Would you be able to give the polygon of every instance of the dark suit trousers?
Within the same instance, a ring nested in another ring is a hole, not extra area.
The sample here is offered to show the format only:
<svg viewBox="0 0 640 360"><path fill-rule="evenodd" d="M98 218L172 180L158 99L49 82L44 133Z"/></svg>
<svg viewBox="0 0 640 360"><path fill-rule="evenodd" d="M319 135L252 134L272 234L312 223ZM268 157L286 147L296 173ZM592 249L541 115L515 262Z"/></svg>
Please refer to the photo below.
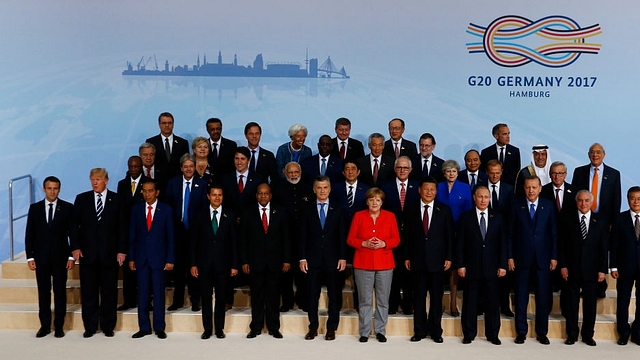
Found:
<svg viewBox="0 0 640 360"><path fill-rule="evenodd" d="M637 286L638 275L631 277L619 277L617 280L617 311L616 315L617 325L617 330L621 338L628 338L631 334L632 338L640 337L640 298L636 295L636 302L635 319L631 328L629 325L629 307L631 296L631 291L635 282Z"/></svg>
<svg viewBox="0 0 640 360"><path fill-rule="evenodd" d="M463 304L461 318L461 323L464 337L474 339L477 334L477 322L478 306L481 302L484 306L485 320L485 335L487 339L493 339L498 338L500 327L500 314L498 288L498 277L490 279L471 279L467 278L467 287L463 294ZM481 300L482 295L486 296L486 301Z"/></svg>
<svg viewBox="0 0 640 360"><path fill-rule="evenodd" d="M568 308L565 312L566 316L566 325L567 335L569 339L577 340L579 330L578 319L580 296L580 291L582 288L583 306L583 318L581 335L583 340L592 339L594 334L594 329L596 317L597 297L597 293L598 281L581 281L574 279L570 275L568 279L566 288L568 291Z"/></svg>
<svg viewBox="0 0 640 360"><path fill-rule="evenodd" d="M272 331L279 330L280 326L279 310L280 290L279 284L281 271L256 271L252 270L250 273L251 308L252 319L250 325L251 331L260 331L264 328L265 319L268 330Z"/></svg>
<svg viewBox="0 0 640 360"><path fill-rule="evenodd" d="M220 273L213 271L200 271L198 275L199 283L201 294L202 317L203 327L205 331L212 332L215 323L215 331L223 330L225 322L225 308L228 277L229 273ZM213 290L215 286L215 312L213 305Z"/></svg>
<svg viewBox="0 0 640 360"><path fill-rule="evenodd" d="M87 264L81 262L80 267L81 296L82 302L82 315L85 331L95 332L98 328L98 324L103 331L113 331L115 327L117 319L118 268L117 264L113 265Z"/></svg>
<svg viewBox="0 0 640 360"><path fill-rule="evenodd" d="M517 263L515 273L516 279L515 304L516 302L515 311L516 333L519 335L526 335L528 331L527 316L527 310L529 298L529 291L530 275L536 276L535 299L535 330L537 335L547 335L548 331L548 319L550 308L550 302L551 298L548 294L551 292L550 281L550 269L537 269L534 258L534 264L531 269L526 269L519 267Z"/></svg>
<svg viewBox="0 0 640 360"><path fill-rule="evenodd" d="M414 331L416 335L423 336L430 334L432 338L441 336L443 331L441 326L442 310L442 300L444 291L443 272L435 272L422 271L413 273L414 281L414 294L415 298L414 313ZM430 297L429 313L427 318L426 301L427 291Z"/></svg>
<svg viewBox="0 0 640 360"><path fill-rule="evenodd" d="M150 295L153 294L154 309L153 314L153 330L158 331L164 331L166 327L165 318L165 286L166 278L164 269L153 269L147 264L140 267L137 266L136 272L138 287L138 296L139 300L138 307L138 317L139 327L141 331L151 331L151 325L149 317L149 313Z"/></svg>
<svg viewBox="0 0 640 360"><path fill-rule="evenodd" d="M507 271L506 275L498 280L499 286L499 300L501 311L506 311L507 309L511 310L511 298L510 300L511 291L514 287L515 280L515 273L512 271Z"/></svg>
<svg viewBox="0 0 640 360"><path fill-rule="evenodd" d="M124 303L132 307L137 305L137 277L136 272L132 271L126 264L122 268L123 290L123 295Z"/></svg>
<svg viewBox="0 0 640 360"><path fill-rule="evenodd" d="M38 291L39 316L41 327L48 329L51 327L51 288L53 282L54 302L55 309L54 326L55 329L62 329L64 324L64 320L66 313L66 288L67 276L66 263L53 265L51 263L47 265L36 262L36 279Z"/></svg>
<svg viewBox="0 0 640 360"><path fill-rule="evenodd" d="M308 317L310 322L309 329L317 330L319 326L318 313L318 307L321 290L322 278L324 278L326 283L328 298L328 318L326 326L327 330L337 330L339 323L341 303L339 299L342 295L339 283L339 277L341 276L335 267L333 268L317 268L308 270Z"/></svg>
<svg viewBox="0 0 640 360"><path fill-rule="evenodd" d="M404 266L403 261L396 261L397 264L403 264L394 269L389 302L390 311L398 311L398 305L402 307L403 311L407 311L411 309L413 305L413 287L411 274ZM400 295L402 290L402 296Z"/></svg>

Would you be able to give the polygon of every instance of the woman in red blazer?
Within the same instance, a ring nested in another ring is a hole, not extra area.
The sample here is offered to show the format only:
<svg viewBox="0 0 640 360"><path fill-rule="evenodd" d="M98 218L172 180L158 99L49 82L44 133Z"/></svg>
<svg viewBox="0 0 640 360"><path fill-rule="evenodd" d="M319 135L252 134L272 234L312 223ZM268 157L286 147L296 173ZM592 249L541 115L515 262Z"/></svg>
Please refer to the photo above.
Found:
<svg viewBox="0 0 640 360"><path fill-rule="evenodd" d="M374 187L366 191L365 198L369 209L355 212L351 225L347 241L349 245L355 248L355 253L353 262L355 283L359 291L359 326L360 342L367 342L372 326L371 322L372 312L373 290L376 294L376 308L374 316L376 337L379 342L386 342L386 325L388 318L388 305L392 279L395 265L392 249L400 244L400 237L395 216L392 212L381 209L385 196L384 192L378 188Z"/></svg>

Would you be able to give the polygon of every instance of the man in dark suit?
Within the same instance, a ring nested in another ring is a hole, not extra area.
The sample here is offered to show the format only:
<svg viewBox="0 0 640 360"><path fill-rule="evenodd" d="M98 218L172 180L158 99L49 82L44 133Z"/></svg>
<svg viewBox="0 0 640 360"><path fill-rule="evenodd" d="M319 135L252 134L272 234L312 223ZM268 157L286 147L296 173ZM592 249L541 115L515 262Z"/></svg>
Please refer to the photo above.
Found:
<svg viewBox="0 0 640 360"><path fill-rule="evenodd" d="M147 139L146 142L155 146L157 156L155 160L157 164L166 166L168 174L167 179L180 174L180 159L182 155L189 153L189 145L188 141L178 136L173 133L174 125L174 118L172 114L168 112L162 112L158 118L158 122L161 133L153 137Z"/></svg>
<svg viewBox="0 0 640 360"><path fill-rule="evenodd" d="M394 179L382 185L381 188L385 194L386 198L383 204L383 208L394 213L401 236L401 242L399 246L393 249L394 258L396 266L393 273L389 303L389 314L396 314L400 305L404 314L413 315L413 289L411 275L404 266L404 246L408 240L404 236L403 228L406 213L404 209L410 209L413 203L419 201L418 186L418 182L413 180L409 180L409 175L412 168L411 160L406 156L401 156L395 160L394 170L396 175Z"/></svg>
<svg viewBox="0 0 640 360"><path fill-rule="evenodd" d="M336 137L332 139L332 155L339 157L342 161L349 160L354 161L365 155L363 143L360 141L350 137L351 123L349 119L343 117L336 119L335 128Z"/></svg>
<svg viewBox="0 0 640 360"><path fill-rule="evenodd" d="M382 155L384 147L384 136L379 133L373 133L369 136L368 145L371 152L367 155L357 159L360 169L360 175L358 179L371 187L378 186L393 178L393 167L394 159Z"/></svg>
<svg viewBox="0 0 640 360"><path fill-rule="evenodd" d="M242 146L235 149L233 157L234 167L234 171L226 174L221 178L220 183L223 189L225 196L225 205L236 214L240 214L249 205L255 203L255 196L258 185L265 180L255 171L252 175L249 171L249 165L251 154L247 147Z"/></svg>
<svg viewBox="0 0 640 360"><path fill-rule="evenodd" d="M507 226L501 213L488 209L491 197L489 190L485 186L479 185L474 189L474 197L475 208L462 214L459 219L457 229L456 264L459 277L467 279L467 287L464 292L464 297L461 322L463 331L463 344L470 344L477 335L477 320L478 306L481 302L481 293L487 299L484 303L485 325L485 334L488 341L495 345L500 345L501 341L498 337L500 326L500 319L498 279L506 275L507 263Z"/></svg>
<svg viewBox="0 0 640 360"><path fill-rule="evenodd" d="M328 318L326 326L327 330L325 340L334 340L339 323L341 301L339 300L342 295L340 286L339 275L346 267L346 247L347 225L343 210L340 206L333 206L329 200L329 196L331 189L330 179L325 175L321 175L315 178L313 188L315 199L304 211L300 225L299 262L299 267L302 272L308 275L308 306L309 330L305 336L305 340L312 340L317 336L319 324L318 317L318 304L321 288L321 279L325 280L328 297Z"/></svg>
<svg viewBox="0 0 640 360"><path fill-rule="evenodd" d="M80 276L82 311L82 315L85 331L83 335L87 339L96 333L99 325L106 337L113 337L117 319L117 295L118 267L124 263L128 247L127 236L120 198L115 192L107 190L108 174L105 168L93 168L90 173L92 191L85 192L77 195L74 204L70 236L72 253L75 260L80 262Z"/></svg>
<svg viewBox="0 0 640 360"><path fill-rule="evenodd" d="M507 219L510 219L510 216L514 194L513 186L501 181L502 171L502 165L498 160L492 159L487 164L488 187L490 191L491 197L490 206L491 210L501 213L505 223L508 229ZM515 317L511 309L511 303L510 299L511 291L514 288L515 278L513 271L507 271L506 276L499 278L499 300L501 313L507 317Z"/></svg>
<svg viewBox="0 0 640 360"><path fill-rule="evenodd" d="M465 161L465 169L459 172L457 180L470 185L472 191L477 186L488 186L488 176L484 171L480 171L480 156L477 150L473 149L466 152L464 159Z"/></svg>
<svg viewBox="0 0 640 360"><path fill-rule="evenodd" d="M137 202L131 209L129 228L129 268L136 273L138 286L138 317L139 331L133 334L132 338L140 338L151 334L152 329L149 317L149 306L151 293L153 295L155 309L153 313L153 327L158 338L163 339L167 337L165 330L166 326L165 317L165 272L173 269L175 260L174 245L174 226L171 207L157 200L159 193L153 180L147 178L142 184L142 195L145 202Z"/></svg>
<svg viewBox="0 0 640 360"><path fill-rule="evenodd" d="M342 180L342 162L339 157L340 156L331 155L332 148L331 137L328 135L322 135L317 144L319 153L304 160L301 164L303 175L307 182L312 182L317 176L322 175L328 176L332 183L336 183Z"/></svg>
<svg viewBox="0 0 640 360"><path fill-rule="evenodd" d="M393 118L388 124L390 138L385 143L383 155L389 157L396 159L401 156L407 156L411 158L415 157L418 152L415 143L402 137L405 130L405 121L399 118Z"/></svg>
<svg viewBox="0 0 640 360"><path fill-rule="evenodd" d="M271 184L275 183L279 178L275 156L272 152L259 146L261 137L262 130L259 124L255 122L250 122L245 125L244 132L251 155L249 163L249 173L252 174L254 172L258 173L263 180L267 181Z"/></svg>
<svg viewBox="0 0 640 360"><path fill-rule="evenodd" d="M419 142L419 154L412 159L413 169L411 176L414 180L418 181L425 177L430 176L435 178L438 183L444 181L444 175L442 170L442 166L444 160L432 154L436 147L436 141L434 136L428 132L421 135Z"/></svg>
<svg viewBox="0 0 640 360"><path fill-rule="evenodd" d="M405 248L405 267L413 274L414 284L414 334L411 338L412 343L419 341L430 335L433 341L437 343L443 343L441 321L443 308L442 303L444 288L444 272L450 268L452 263L452 250L454 239L453 218L449 207L436 201L437 181L432 177L426 177L419 182L419 189L420 201L415 202L406 214L404 228L405 235L403 238L409 240ZM427 291L430 297L429 314L428 318L426 311L426 301Z"/></svg>
<svg viewBox="0 0 640 360"><path fill-rule="evenodd" d="M189 229L194 217L206 201L207 187L206 180L195 176L195 159L193 155L186 154L180 159L182 174L169 180L164 201L173 209L175 249L175 262L173 271L174 287L174 293L172 303L167 310L174 311L184 306L185 287L187 285L193 312L200 311L199 302L200 298L199 289L196 279L190 274L189 259Z"/></svg>
<svg viewBox="0 0 640 360"><path fill-rule="evenodd" d="M536 309L535 328L537 339L541 344L548 345L549 341L547 337L551 295L550 274L557 266L557 232L555 211L553 202L547 199L539 197L541 186L540 179L535 176L524 180L526 199L516 200L511 215L511 224L508 253L509 270L515 271L516 281L515 295L516 301L515 313L516 329L517 335L515 340L516 344L524 344L528 330L527 317L527 309L529 298L529 285L531 277L535 277L535 295Z"/></svg>
<svg viewBox="0 0 640 360"><path fill-rule="evenodd" d="M585 189L590 191L595 196L592 205L592 211L599 214L601 221L605 221L610 232L617 215L620 211L621 203L621 183L619 171L603 163L606 154L602 144L596 143L589 148L589 154L590 164L578 167L574 170L572 180L572 185L575 191ZM606 295L607 284L606 280L598 284L598 297L603 299Z"/></svg>
<svg viewBox="0 0 640 360"><path fill-rule="evenodd" d="M234 167L233 161L234 153L237 147L237 143L235 141L222 137L222 121L217 118L209 118L206 123L206 128L207 132L210 136L209 140L210 150L208 158L211 173L214 179L218 179L228 173L232 172Z"/></svg>
<svg viewBox="0 0 640 360"><path fill-rule="evenodd" d="M636 289L640 280L640 228L640 186L632 186L627 193L627 198L630 209L618 214L612 230L610 245L610 261L611 275L616 280L617 298L616 315L617 329L619 336L618 345L627 345L630 336L633 343L640 344L640 297L636 296L635 301L635 319L630 327L629 322L629 306L631 298L631 293L635 283Z"/></svg>
<svg viewBox="0 0 640 360"><path fill-rule="evenodd" d="M69 233L71 224L72 204L58 198L60 190L60 180L53 176L48 176L43 182L43 191L46 199L30 205L27 220L25 235L25 250L29 269L35 271L38 291L39 317L41 326L35 337L42 338L51 332L51 289L53 280L53 287L55 311L54 324L56 339L64 336L63 326L66 313L66 292L67 272L73 269L75 263L69 247Z"/></svg>
<svg viewBox="0 0 640 360"><path fill-rule="evenodd" d="M286 210L271 201L272 195L270 186L264 183L258 186L256 196L258 204L249 207L242 213L240 225L240 236L239 257L243 272L250 275L251 305L252 320L247 338L254 338L261 334L265 321L270 335L278 339L283 337L279 330L280 324L278 305L279 305L279 282L281 273L289 271L291 266L290 243L287 222Z"/></svg>
<svg viewBox="0 0 640 360"><path fill-rule="evenodd" d="M118 182L117 188L117 192L121 200L123 208L123 216L126 222L125 228L129 229L130 211L132 206L137 203L144 202L142 194L142 182L149 179L142 174L142 159L138 156L131 156L128 160L128 170L124 178ZM128 310L137 306L137 288L136 273L130 270L130 266L122 266L123 276L123 297L124 303L116 309L120 311Z"/></svg>
<svg viewBox="0 0 640 360"><path fill-rule="evenodd" d="M515 191L516 197L520 199L525 198L523 184L525 179L532 176L536 176L539 177L543 186L548 184L551 182L550 173L550 168L551 162L549 152L549 147L546 145L536 145L532 147L531 160L530 164L522 168L518 173L515 185Z"/></svg>
<svg viewBox="0 0 640 360"><path fill-rule="evenodd" d="M215 322L215 336L220 339L227 337L224 332L226 291L228 291L228 277L236 276L238 272L237 255L237 215L225 206L223 209L223 188L214 184L209 188L208 195L209 204L198 212L196 219L192 228L190 244L190 258L191 274L199 280L202 300L202 320L204 331L201 336L202 339L208 339L212 336ZM212 306L212 295L215 287L215 312Z"/></svg>
<svg viewBox="0 0 640 360"><path fill-rule="evenodd" d="M572 345L577 341L579 332L578 317L580 298L582 296L583 317L581 334L583 342L590 346L597 346L593 338L596 315L596 298L597 283L603 281L608 270L607 247L608 230L606 224L597 217L599 216L591 211L593 195L587 190L579 190L575 198L577 212L565 212L560 233L563 243L559 253L560 257L559 264L562 277L567 283L569 292L568 309L565 309L567 337L565 344Z"/></svg>
<svg viewBox="0 0 640 360"><path fill-rule="evenodd" d="M139 147L139 156L142 160L142 172L145 177L155 181L160 191L160 196L161 200L165 196L166 183L168 179L168 172L166 166L167 164L161 165L155 164L155 156L156 152L155 147L152 143L144 142Z"/></svg>
<svg viewBox="0 0 640 360"><path fill-rule="evenodd" d="M496 140L496 143L482 150L480 155L481 161L481 169L486 170L486 166L489 160L494 159L499 160L503 166L503 172L502 181L511 185L514 187L517 175L521 168L521 162L520 153L518 148L510 144L510 131L508 126L503 123L498 123L492 129L493 136Z"/></svg>

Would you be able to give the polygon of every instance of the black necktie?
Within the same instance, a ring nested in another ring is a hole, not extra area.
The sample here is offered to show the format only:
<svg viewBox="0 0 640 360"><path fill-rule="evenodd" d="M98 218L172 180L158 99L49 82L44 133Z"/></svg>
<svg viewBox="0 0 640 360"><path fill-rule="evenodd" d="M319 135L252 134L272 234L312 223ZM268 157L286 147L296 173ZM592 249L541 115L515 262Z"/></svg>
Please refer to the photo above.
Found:
<svg viewBox="0 0 640 360"><path fill-rule="evenodd" d="M499 205L497 192L496 189L496 185L494 184L492 184L492 199L491 201L492 209L497 209L498 205Z"/></svg>
<svg viewBox="0 0 640 360"><path fill-rule="evenodd" d="M215 162L218 158L217 143L213 143L213 151L212 149L213 155L213 161Z"/></svg>
<svg viewBox="0 0 640 360"><path fill-rule="evenodd" d="M251 157L249 165L249 175L251 175L255 172L256 162L256 154L255 156L256 150L251 150Z"/></svg>
<svg viewBox="0 0 640 360"><path fill-rule="evenodd" d="M48 224L51 225L53 217L53 203L49 203L48 206L49 206L48 213Z"/></svg>
<svg viewBox="0 0 640 360"><path fill-rule="evenodd" d="M499 159L500 163L504 164L504 147L502 147L500 148L500 152Z"/></svg>
<svg viewBox="0 0 640 360"><path fill-rule="evenodd" d="M167 161L168 162L170 161L171 155L171 150L168 138L165 138L165 142L164 147L165 145L165 150Z"/></svg>

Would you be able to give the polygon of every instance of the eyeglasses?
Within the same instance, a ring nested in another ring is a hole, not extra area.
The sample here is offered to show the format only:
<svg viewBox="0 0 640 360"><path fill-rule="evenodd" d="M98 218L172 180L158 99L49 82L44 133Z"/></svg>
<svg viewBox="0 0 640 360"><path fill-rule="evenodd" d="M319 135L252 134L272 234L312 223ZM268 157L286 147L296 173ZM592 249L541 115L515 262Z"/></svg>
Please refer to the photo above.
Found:
<svg viewBox="0 0 640 360"><path fill-rule="evenodd" d="M405 171L409 171L412 169L409 167L396 166L395 168L396 170Z"/></svg>
<svg viewBox="0 0 640 360"><path fill-rule="evenodd" d="M567 173L565 172L551 172L550 175L553 176L557 176L564 175Z"/></svg>

